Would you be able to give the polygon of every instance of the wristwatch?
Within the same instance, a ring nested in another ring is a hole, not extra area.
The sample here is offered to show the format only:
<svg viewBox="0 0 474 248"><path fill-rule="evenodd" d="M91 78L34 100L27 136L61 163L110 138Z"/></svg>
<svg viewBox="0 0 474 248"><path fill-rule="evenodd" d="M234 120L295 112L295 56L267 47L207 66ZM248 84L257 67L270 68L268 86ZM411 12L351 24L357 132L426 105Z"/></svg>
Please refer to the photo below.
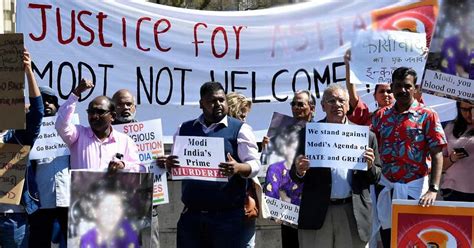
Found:
<svg viewBox="0 0 474 248"><path fill-rule="evenodd" d="M429 187L428 191L429 189L429 191L437 193L439 190L439 186L435 184L430 184Z"/></svg>

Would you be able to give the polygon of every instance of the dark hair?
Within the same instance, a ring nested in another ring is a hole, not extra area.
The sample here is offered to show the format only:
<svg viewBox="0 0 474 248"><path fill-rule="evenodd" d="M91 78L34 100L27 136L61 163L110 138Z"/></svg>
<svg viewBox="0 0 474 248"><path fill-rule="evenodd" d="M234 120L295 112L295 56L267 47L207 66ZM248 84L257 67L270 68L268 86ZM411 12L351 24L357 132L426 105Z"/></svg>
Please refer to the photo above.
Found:
<svg viewBox="0 0 474 248"><path fill-rule="evenodd" d="M220 90L224 90L223 86L220 84L222 83L210 81L203 84L200 89L200 97L202 98L206 95L210 93L213 93Z"/></svg>
<svg viewBox="0 0 474 248"><path fill-rule="evenodd" d="M454 137L458 138L467 130L468 124L467 122L462 115L460 104L461 106L461 101L457 101L456 103L457 111L457 115L455 119L453 121L453 133ZM467 134L471 136L474 135L474 132L471 131Z"/></svg>
<svg viewBox="0 0 474 248"><path fill-rule="evenodd" d="M410 75L414 77L414 85L416 85L417 79L417 75L416 71L411 68L405 67L400 67L393 71L392 76L392 83L394 83L397 79L397 81L401 81L405 79L406 77Z"/></svg>

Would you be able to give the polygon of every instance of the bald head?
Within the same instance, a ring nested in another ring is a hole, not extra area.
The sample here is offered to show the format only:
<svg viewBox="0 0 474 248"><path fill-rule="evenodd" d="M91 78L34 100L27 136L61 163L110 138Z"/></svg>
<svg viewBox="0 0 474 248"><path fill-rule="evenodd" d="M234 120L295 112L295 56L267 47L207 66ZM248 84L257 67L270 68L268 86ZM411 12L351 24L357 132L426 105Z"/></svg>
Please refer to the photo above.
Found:
<svg viewBox="0 0 474 248"><path fill-rule="evenodd" d="M98 96L92 100L89 104L87 111L89 124L92 129L98 138L102 137L107 136L110 131L110 127L115 117L115 106L113 102L109 97L103 96Z"/></svg>
<svg viewBox="0 0 474 248"><path fill-rule="evenodd" d="M116 106L116 110L117 114L115 121L113 124L118 124L129 123L134 121L136 112L135 99L131 92L129 90L125 89L120 89L114 94L112 98Z"/></svg>

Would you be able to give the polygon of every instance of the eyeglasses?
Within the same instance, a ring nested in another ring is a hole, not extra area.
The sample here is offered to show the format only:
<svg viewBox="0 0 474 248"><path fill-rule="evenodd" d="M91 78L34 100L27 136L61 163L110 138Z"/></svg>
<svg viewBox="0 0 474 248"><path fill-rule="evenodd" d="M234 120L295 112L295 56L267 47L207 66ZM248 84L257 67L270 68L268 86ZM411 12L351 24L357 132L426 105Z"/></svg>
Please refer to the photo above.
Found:
<svg viewBox="0 0 474 248"><path fill-rule="evenodd" d="M88 109L86 110L89 116L90 115L97 115L101 117L105 115L110 112L110 110L98 109Z"/></svg>
<svg viewBox="0 0 474 248"><path fill-rule="evenodd" d="M327 103L331 105L337 105L335 104L340 103L344 105L344 104L348 101L344 99L332 98L333 99L326 100L326 104Z"/></svg>
<svg viewBox="0 0 474 248"><path fill-rule="evenodd" d="M297 102L293 101L291 102L290 103L291 107L295 107L302 108L306 105L305 104L304 102Z"/></svg>

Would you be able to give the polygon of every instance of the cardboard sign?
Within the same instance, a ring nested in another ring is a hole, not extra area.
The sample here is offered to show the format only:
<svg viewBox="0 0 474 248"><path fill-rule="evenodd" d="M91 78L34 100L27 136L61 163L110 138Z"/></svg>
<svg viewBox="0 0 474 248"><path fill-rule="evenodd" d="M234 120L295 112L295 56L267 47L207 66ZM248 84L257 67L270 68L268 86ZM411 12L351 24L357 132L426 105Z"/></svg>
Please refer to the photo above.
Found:
<svg viewBox="0 0 474 248"><path fill-rule="evenodd" d="M412 200L393 200L392 213L391 247L460 247L473 248L474 222L474 204L467 202L436 201L434 206L427 207L422 207L418 205L418 201Z"/></svg>
<svg viewBox="0 0 474 248"><path fill-rule="evenodd" d="M399 31L359 31L356 37L351 50L352 55L350 64L351 70L350 78L352 83L376 84L381 83L391 83L392 77L392 72L397 68L403 66L413 68L420 76L423 73L426 60L423 55L426 51L426 37L424 33L415 33Z"/></svg>
<svg viewBox="0 0 474 248"><path fill-rule="evenodd" d="M32 160L47 158L53 158L61 156L70 155L70 152L67 146L59 135L55 128L55 125L57 116L53 116L49 117L44 117L41 124L40 133L37 138L29 155L29 158ZM74 124L79 124L79 115L74 113L71 123Z"/></svg>
<svg viewBox="0 0 474 248"><path fill-rule="evenodd" d="M29 146L23 146L15 144L0 144L0 203L12 204L19 205L20 203L23 188L25 176L25 172L27 167L28 155L30 148Z"/></svg>
<svg viewBox="0 0 474 248"><path fill-rule="evenodd" d="M24 92L25 84L24 79L23 52L24 48L23 41L23 34L1 34L0 37L0 116L8 116L8 118L3 118L0 124L0 130L9 129L25 129L25 105Z"/></svg>
<svg viewBox="0 0 474 248"><path fill-rule="evenodd" d="M136 122L127 124L115 125L114 128L128 135L133 139L137 146L141 165L148 168L148 170L154 174L153 179L154 184L153 191L153 205L157 205L169 203L166 170L159 168L156 164L156 160L158 156L163 156L164 154L162 128L161 119L152 120L141 122Z"/></svg>
<svg viewBox="0 0 474 248"><path fill-rule="evenodd" d="M311 167L324 167L341 168L357 170L367 170L367 164L366 160L363 156L368 145L369 135L369 127L365 126L327 123L308 123L306 127L306 134L305 155L309 158Z"/></svg>
<svg viewBox="0 0 474 248"><path fill-rule="evenodd" d="M179 160L180 166L176 168L172 168L172 176L173 180L188 179L227 182L228 178L219 172L219 164L226 161L224 149L224 142L223 138L186 136L176 136L172 154L178 156Z"/></svg>

